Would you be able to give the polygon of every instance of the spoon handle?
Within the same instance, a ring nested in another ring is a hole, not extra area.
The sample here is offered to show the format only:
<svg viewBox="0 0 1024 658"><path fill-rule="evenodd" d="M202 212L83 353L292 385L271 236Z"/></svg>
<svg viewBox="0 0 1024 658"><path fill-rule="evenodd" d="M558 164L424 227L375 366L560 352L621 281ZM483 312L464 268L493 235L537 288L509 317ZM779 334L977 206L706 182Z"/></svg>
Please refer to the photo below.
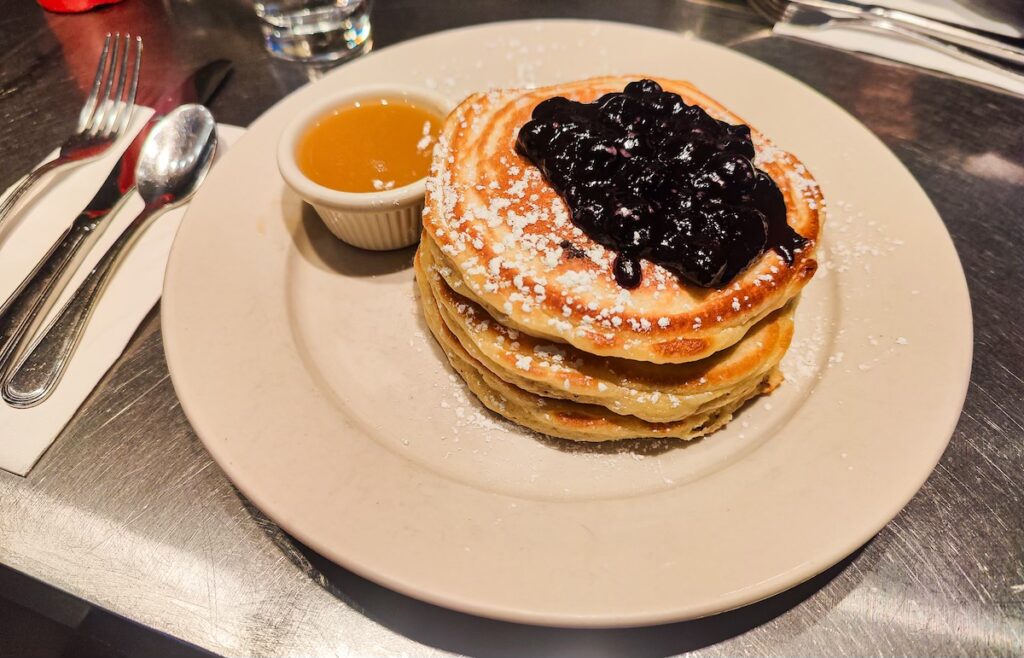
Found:
<svg viewBox="0 0 1024 658"><path fill-rule="evenodd" d="M86 209L80 213L0 309L0 373L4 372L46 315L67 282L69 271L74 270L81 251L87 252L94 242L92 236L98 233L108 218L135 190L134 186L122 192L117 188L120 196L114 201L106 190L108 186L106 181L100 191ZM107 179L117 181L121 168L116 167Z"/></svg>
<svg viewBox="0 0 1024 658"><path fill-rule="evenodd" d="M87 231L80 230L76 224L67 229L46 255L0 309L0 372L4 371L8 363L13 360L25 337L30 334L37 319L48 311L46 302L59 294L59 284L88 235Z"/></svg>
<svg viewBox="0 0 1024 658"><path fill-rule="evenodd" d="M93 268L69 300L26 353L8 373L2 388L2 398L13 407L28 408L40 404L51 394L67 369L70 360L87 326L92 313L108 282L132 242L149 221L168 208L162 205L153 205L144 209L121 234Z"/></svg>

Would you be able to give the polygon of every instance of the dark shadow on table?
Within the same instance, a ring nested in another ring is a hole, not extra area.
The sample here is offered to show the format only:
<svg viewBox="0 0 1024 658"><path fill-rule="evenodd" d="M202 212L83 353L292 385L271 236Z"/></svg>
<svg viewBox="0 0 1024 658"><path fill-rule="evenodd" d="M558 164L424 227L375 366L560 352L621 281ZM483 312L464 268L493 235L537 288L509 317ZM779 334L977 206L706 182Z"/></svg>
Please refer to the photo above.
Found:
<svg viewBox="0 0 1024 658"><path fill-rule="evenodd" d="M672 656L706 647L742 634L775 618L806 600L835 578L863 549L813 579L781 594L740 609L702 619L652 627L617 629L574 629L533 626L492 620L450 610L414 599L380 586L334 564L306 547L295 543L300 552L327 581L329 591L370 618L394 631L421 643L441 649L471 656L501 658L517 658L521 656L628 656L632 658Z"/></svg>
<svg viewBox="0 0 1024 658"><path fill-rule="evenodd" d="M672 656L706 647L743 634L786 613L831 584L853 562L862 556L871 541L831 568L800 585L763 601L732 611L702 619L649 627L614 629L575 629L534 626L494 620L454 611L409 597L376 584L331 562L288 535L242 497L247 509L286 556L320 586L362 614L393 631L425 645L452 652L485 658L518 658L525 655L537 658L545 656L628 656L632 658ZM840 601L857 585L857 578L838 579L829 596L819 598L828 608Z"/></svg>

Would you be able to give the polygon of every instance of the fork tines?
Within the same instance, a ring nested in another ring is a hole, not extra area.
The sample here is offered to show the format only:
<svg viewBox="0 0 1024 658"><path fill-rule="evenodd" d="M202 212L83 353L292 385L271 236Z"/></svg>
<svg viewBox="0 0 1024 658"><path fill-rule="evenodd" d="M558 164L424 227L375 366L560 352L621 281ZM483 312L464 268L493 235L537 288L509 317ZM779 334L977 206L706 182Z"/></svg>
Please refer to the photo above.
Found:
<svg viewBox="0 0 1024 658"><path fill-rule="evenodd" d="M142 40L140 36L133 37L129 34L107 33L90 93L80 113L78 132L93 135L118 135L125 129L130 119L137 91L142 50Z"/></svg>

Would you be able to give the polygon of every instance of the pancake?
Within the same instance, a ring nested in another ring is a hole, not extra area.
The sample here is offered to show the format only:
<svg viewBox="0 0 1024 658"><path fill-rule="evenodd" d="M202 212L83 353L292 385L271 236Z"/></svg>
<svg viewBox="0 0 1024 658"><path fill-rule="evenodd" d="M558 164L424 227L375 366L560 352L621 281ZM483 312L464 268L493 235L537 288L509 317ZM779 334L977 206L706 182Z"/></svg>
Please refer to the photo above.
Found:
<svg viewBox="0 0 1024 658"><path fill-rule="evenodd" d="M591 355L566 344L537 338L502 325L477 304L453 291L436 271L433 248L425 238L418 263L446 327L475 361L507 384L537 395L599 405L621 415L633 415L650 422L676 421L727 406L758 383L777 366L788 348L793 332L792 314L795 303L791 302L755 325L739 343L702 361L683 364L656 365L646 362Z"/></svg>
<svg viewBox="0 0 1024 658"><path fill-rule="evenodd" d="M572 440L594 442L639 438L672 438L689 440L709 434L727 424L736 410L752 397L769 392L781 382L781 375L774 369L736 392L727 404L674 422L652 423L633 416L616 414L601 406L539 396L509 384L498 377L471 356L444 322L435 299L420 257L417 251L415 266L421 305L427 325L454 368L484 405L492 411L527 428L550 436Z"/></svg>
<svg viewBox="0 0 1024 658"><path fill-rule="evenodd" d="M720 289L703 288L686 283L662 267L644 260L642 284L631 291L616 284L612 270L613 253L591 240L570 221L565 203L534 167L514 150L517 133L539 101L558 95L586 103L644 76L597 78L531 90L498 90L470 96L449 115L435 150L424 210L424 231L438 251L439 271L452 289L480 305L504 325L537 337L564 343L594 355L664 364L696 362L737 343L754 326L795 297L817 269L814 253L822 221L820 192L811 175L795 157L775 147L763 134L751 129L758 165L778 184L787 205L787 223L809 242L789 264L772 250L766 251L728 285ZM689 104L701 105L711 116L734 124L745 122L688 83L651 78Z"/></svg>

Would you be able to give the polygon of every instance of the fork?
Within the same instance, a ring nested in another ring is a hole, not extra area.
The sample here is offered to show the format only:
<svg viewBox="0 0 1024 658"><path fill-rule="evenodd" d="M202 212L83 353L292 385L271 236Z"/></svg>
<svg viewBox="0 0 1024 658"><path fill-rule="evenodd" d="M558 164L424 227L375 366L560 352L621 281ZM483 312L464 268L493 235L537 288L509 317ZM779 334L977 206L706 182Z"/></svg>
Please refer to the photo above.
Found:
<svg viewBox="0 0 1024 658"><path fill-rule="evenodd" d="M1024 60L1024 40L964 26L960 26L910 13L874 5L866 5L848 0L748 0L748 4L760 15L772 23L780 22L822 29L833 27L850 27L896 35L964 61L990 69L1020 75Z"/></svg>
<svg viewBox="0 0 1024 658"><path fill-rule="evenodd" d="M142 37L107 33L90 93L81 110L76 131L63 142L57 157L36 167L0 202L0 232L4 226L20 198L47 173L63 168L80 165L99 156L109 148L125 130L133 113L141 63Z"/></svg>

